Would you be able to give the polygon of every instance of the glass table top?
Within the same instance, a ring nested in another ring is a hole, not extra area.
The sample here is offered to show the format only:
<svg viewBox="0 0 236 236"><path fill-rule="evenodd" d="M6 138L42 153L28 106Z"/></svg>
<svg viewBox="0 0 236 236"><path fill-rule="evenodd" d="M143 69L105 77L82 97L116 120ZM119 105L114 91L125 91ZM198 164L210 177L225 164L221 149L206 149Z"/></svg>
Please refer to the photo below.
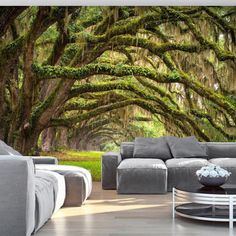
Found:
<svg viewBox="0 0 236 236"><path fill-rule="evenodd" d="M177 190L178 190L191 193L215 194L233 195L235 194L236 196L236 185L225 184L220 187L206 187L204 186L199 188L199 187L192 188L186 187L188 188L178 187L174 188Z"/></svg>

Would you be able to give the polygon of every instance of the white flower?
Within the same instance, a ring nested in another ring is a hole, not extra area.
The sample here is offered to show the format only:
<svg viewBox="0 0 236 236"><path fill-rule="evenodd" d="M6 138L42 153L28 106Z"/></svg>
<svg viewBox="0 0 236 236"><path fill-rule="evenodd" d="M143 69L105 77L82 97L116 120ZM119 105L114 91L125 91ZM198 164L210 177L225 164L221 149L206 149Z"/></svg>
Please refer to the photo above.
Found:
<svg viewBox="0 0 236 236"><path fill-rule="evenodd" d="M224 170L221 170L218 172L221 177L224 177L227 173L226 174Z"/></svg>
<svg viewBox="0 0 236 236"><path fill-rule="evenodd" d="M230 176L231 173L224 169L219 166L218 166L214 164L210 163L206 166L201 167L201 169L197 170L196 173L197 176L200 177L204 176L205 177L226 177Z"/></svg>
<svg viewBox="0 0 236 236"><path fill-rule="evenodd" d="M201 174L201 170L197 170L196 173L197 176L200 176Z"/></svg>
<svg viewBox="0 0 236 236"><path fill-rule="evenodd" d="M215 170L211 170L209 173L209 176L212 177L217 177L218 175L218 174Z"/></svg>
<svg viewBox="0 0 236 236"><path fill-rule="evenodd" d="M207 170L204 171L200 174L205 177L209 176L210 172Z"/></svg>

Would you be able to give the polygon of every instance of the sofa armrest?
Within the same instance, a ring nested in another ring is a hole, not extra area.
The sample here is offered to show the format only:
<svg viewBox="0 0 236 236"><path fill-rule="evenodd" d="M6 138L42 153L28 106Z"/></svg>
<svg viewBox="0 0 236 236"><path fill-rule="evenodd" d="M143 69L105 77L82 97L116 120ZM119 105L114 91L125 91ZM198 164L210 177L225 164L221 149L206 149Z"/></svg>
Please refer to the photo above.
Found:
<svg viewBox="0 0 236 236"><path fill-rule="evenodd" d="M102 157L102 188L105 189L116 189L116 170L118 166L121 161L121 157L120 153L114 152L107 152L109 153L105 153Z"/></svg>
<svg viewBox="0 0 236 236"><path fill-rule="evenodd" d="M35 191L34 168L32 160L33 159L22 157L4 156L0 156L0 235L23 236L30 236L34 229L35 221L34 223L35 205Z"/></svg>
<svg viewBox="0 0 236 236"><path fill-rule="evenodd" d="M58 163L58 159L56 157L46 156L26 156L24 157L28 157L32 158L34 164L53 164L57 165Z"/></svg>

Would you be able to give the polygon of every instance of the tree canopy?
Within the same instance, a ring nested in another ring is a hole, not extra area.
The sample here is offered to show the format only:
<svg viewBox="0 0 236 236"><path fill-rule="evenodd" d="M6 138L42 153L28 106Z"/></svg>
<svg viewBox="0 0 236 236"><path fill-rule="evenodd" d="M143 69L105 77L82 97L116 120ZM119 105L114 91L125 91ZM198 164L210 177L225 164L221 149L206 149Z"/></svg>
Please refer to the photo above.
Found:
<svg viewBox="0 0 236 236"><path fill-rule="evenodd" d="M0 91L0 138L24 153L29 153L36 149L39 142L52 142L64 135L74 141L74 148L83 147L92 140L99 139L99 145L111 140L118 145L121 140L131 140L138 135L156 135L153 133L145 133L145 124L151 121L153 130L159 129L162 134L181 136L194 135L201 141L236 141L236 7L124 7L0 7Z"/></svg>

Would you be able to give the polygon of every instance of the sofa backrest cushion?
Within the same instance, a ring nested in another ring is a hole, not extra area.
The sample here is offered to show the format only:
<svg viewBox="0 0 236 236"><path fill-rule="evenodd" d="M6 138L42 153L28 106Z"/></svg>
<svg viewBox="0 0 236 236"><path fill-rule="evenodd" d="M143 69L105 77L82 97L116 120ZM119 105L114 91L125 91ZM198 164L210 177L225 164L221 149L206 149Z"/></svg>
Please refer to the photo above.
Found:
<svg viewBox="0 0 236 236"><path fill-rule="evenodd" d="M5 155L18 156L22 156L19 152L14 149L1 140L0 141L0 155Z"/></svg>
<svg viewBox="0 0 236 236"><path fill-rule="evenodd" d="M166 137L167 142L171 151L173 157L176 158L192 158L201 157L207 158L207 154L205 150L201 147L198 141L195 136L192 136L181 138L176 137L172 136L168 136L170 137Z"/></svg>
<svg viewBox="0 0 236 236"><path fill-rule="evenodd" d="M122 160L125 159L129 158L133 158L134 146L134 142L122 142L120 147L120 151Z"/></svg>
<svg viewBox="0 0 236 236"><path fill-rule="evenodd" d="M172 156L166 140L165 137L155 138L147 138L137 137L139 138L135 138L134 146L134 150L133 157L136 158L152 158L166 160L172 158Z"/></svg>
<svg viewBox="0 0 236 236"><path fill-rule="evenodd" d="M236 158L236 142L199 142L200 145L205 151L207 155L206 159L218 158L227 157ZM134 142L122 142L121 145L120 149L122 159L131 158L133 158L134 146Z"/></svg>
<svg viewBox="0 0 236 236"><path fill-rule="evenodd" d="M209 159L214 158L227 158L225 157L232 158L236 158L236 142L207 142L206 144L207 148L207 152L208 156Z"/></svg>

